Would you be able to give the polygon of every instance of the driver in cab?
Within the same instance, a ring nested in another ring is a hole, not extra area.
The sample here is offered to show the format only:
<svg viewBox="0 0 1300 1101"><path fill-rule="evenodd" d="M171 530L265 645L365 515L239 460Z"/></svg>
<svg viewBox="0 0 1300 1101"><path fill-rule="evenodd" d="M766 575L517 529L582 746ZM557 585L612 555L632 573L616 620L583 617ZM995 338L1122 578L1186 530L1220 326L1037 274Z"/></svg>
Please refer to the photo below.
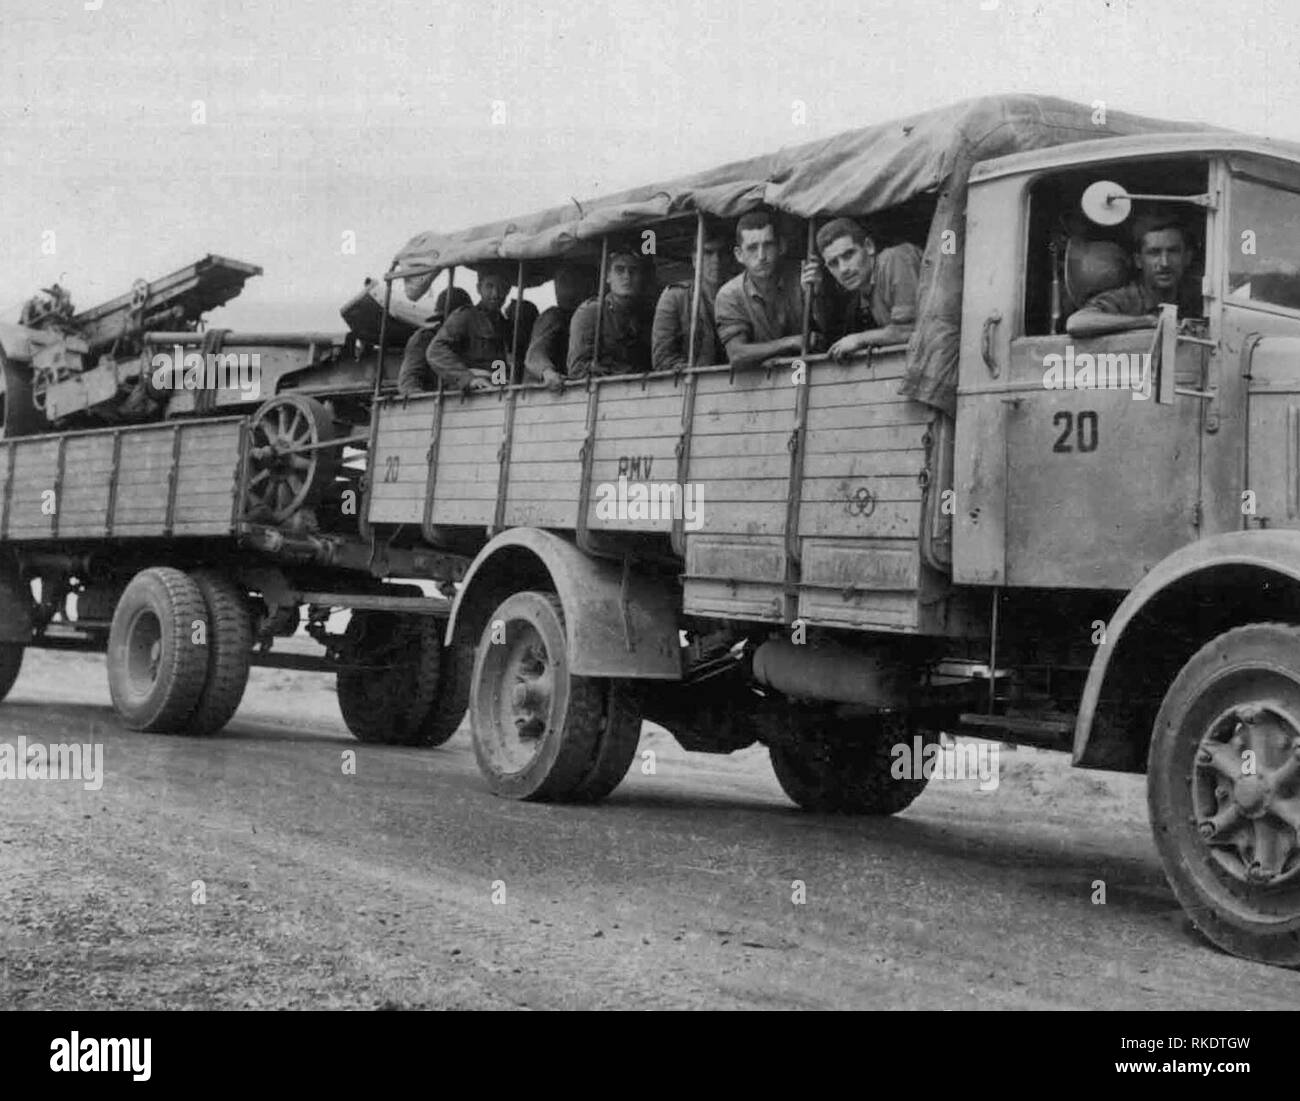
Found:
<svg viewBox="0 0 1300 1101"><path fill-rule="evenodd" d="M1066 320L1066 332L1073 337L1088 337L1154 327L1160 306L1169 302L1177 305L1179 318L1198 317L1201 312L1201 293L1186 276L1194 254L1191 236L1187 228L1174 212L1167 210L1152 210L1137 216L1133 226L1135 278L1126 285L1096 294Z"/></svg>

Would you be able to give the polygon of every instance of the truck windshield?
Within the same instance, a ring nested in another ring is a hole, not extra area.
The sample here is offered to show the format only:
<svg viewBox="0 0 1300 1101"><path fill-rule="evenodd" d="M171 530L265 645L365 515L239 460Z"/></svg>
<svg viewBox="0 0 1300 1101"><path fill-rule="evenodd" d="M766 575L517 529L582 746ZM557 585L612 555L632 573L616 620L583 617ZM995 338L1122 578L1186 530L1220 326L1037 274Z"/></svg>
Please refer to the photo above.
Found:
<svg viewBox="0 0 1300 1101"><path fill-rule="evenodd" d="M1300 310L1300 193L1238 176L1234 181L1232 200L1232 228L1229 245L1228 301L1236 304L1263 303Z"/></svg>

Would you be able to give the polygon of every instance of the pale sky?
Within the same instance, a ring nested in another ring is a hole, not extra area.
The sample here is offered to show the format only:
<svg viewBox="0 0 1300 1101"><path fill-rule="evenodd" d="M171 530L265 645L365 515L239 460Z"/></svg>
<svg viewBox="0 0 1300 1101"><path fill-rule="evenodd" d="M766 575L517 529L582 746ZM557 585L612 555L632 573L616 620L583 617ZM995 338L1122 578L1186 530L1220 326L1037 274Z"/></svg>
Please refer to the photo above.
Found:
<svg viewBox="0 0 1300 1101"><path fill-rule="evenodd" d="M538 3L285 0L0 0L0 165L0 320L14 320L19 303L39 287L59 279L82 309L128 290L134 277L155 278L213 251L266 269L213 323L240 328L343 328L337 310L415 232L450 230L672 176L978 95L1009 91L1049 94L1153 116L1206 122L1300 141L1300 82L1295 11L1278 0L1123 0L779 3L774 0ZM806 124L795 124L794 101L806 104Z"/></svg>

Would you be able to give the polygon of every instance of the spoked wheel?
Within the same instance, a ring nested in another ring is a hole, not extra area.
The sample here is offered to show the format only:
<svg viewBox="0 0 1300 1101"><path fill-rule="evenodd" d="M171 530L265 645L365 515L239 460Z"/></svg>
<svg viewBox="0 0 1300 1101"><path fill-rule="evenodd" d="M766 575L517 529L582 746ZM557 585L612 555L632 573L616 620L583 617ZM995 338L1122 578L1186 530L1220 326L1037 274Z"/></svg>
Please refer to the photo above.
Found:
<svg viewBox="0 0 1300 1101"><path fill-rule="evenodd" d="M1282 624L1256 624L1228 631L1202 648L1180 672L1163 701L1153 733L1148 764L1149 810L1157 846L1170 886L1196 926L1216 945L1236 955L1268 963L1300 967L1300 629Z"/></svg>
<svg viewBox="0 0 1300 1101"><path fill-rule="evenodd" d="M937 732L917 730L903 715L840 717L830 709L798 709L790 707L786 727L794 735L769 743L770 758L776 778L787 795L802 808L814 812L863 815L891 815L904 809L920 795L929 781L919 761L909 776L895 776L895 745L914 746L913 738L919 736L923 747L938 741Z"/></svg>
<svg viewBox="0 0 1300 1101"><path fill-rule="evenodd" d="M506 599L491 617L478 647L471 692L470 710L475 756L492 792L505 797L536 801L593 800L606 796L623 777L634 753L641 722L618 693L618 684L602 678L576 677L569 672L563 614L559 599L551 593L521 592Z"/></svg>
<svg viewBox="0 0 1300 1101"><path fill-rule="evenodd" d="M333 445L336 435L334 421L328 409L315 399L295 394L282 394L268 400L255 413L251 427L251 466L248 484L249 516L263 522L282 523L301 509L314 507L334 478L339 464L340 448Z"/></svg>

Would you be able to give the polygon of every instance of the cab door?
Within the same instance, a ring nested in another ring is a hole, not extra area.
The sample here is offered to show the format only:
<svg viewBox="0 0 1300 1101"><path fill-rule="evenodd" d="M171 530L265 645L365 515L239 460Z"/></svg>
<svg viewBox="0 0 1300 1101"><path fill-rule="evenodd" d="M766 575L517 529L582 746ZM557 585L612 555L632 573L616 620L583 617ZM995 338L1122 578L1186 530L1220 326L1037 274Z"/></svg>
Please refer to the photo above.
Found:
<svg viewBox="0 0 1300 1101"><path fill-rule="evenodd" d="M1015 391L1007 394L1006 584L1010 586L1129 589L1157 562L1197 536L1200 519L1201 411L1198 400L1177 394L1170 405L1156 402L1151 330L1081 340L1067 336L1027 337L1011 341L1010 372ZM1175 384L1184 389L1201 388L1205 364L1205 346L1179 343L1176 359Z"/></svg>

